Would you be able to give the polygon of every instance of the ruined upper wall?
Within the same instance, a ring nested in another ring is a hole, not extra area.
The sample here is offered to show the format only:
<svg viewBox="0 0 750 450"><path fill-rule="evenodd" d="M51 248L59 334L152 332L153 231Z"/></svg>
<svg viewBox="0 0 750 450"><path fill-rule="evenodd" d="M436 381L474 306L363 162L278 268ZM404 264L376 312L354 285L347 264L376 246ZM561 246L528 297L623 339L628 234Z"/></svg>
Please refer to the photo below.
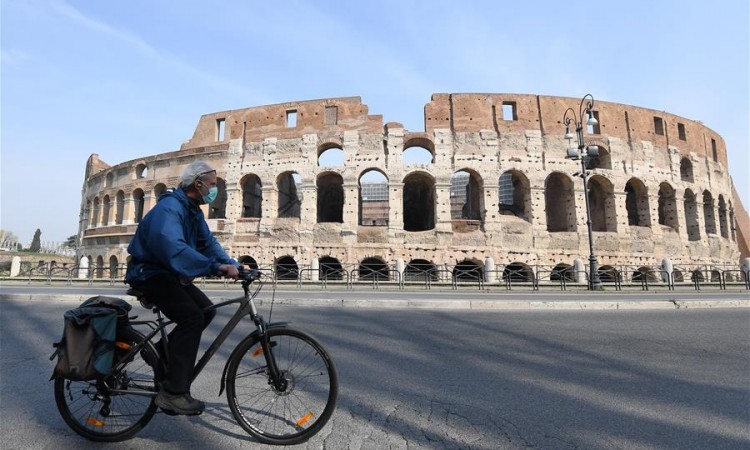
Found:
<svg viewBox="0 0 750 450"><path fill-rule="evenodd" d="M434 94L425 108L425 128L428 133L435 129L450 129L454 132L477 132L481 130L493 130L499 133L522 133L526 130L540 130L543 135L562 135L566 131L562 120L566 109L571 107L578 115L581 99L565 97L510 94ZM727 160L725 142L721 136L701 123L661 111L627 105L596 100L593 108L598 114L600 133L589 137L615 137L627 142L650 141L657 148L677 147L683 154L691 153L714 160L712 138L716 146L716 161L727 167ZM663 123L663 135L656 134L654 119L659 117ZM684 140L679 133L680 124L684 130ZM512 110L511 118L507 113Z"/></svg>

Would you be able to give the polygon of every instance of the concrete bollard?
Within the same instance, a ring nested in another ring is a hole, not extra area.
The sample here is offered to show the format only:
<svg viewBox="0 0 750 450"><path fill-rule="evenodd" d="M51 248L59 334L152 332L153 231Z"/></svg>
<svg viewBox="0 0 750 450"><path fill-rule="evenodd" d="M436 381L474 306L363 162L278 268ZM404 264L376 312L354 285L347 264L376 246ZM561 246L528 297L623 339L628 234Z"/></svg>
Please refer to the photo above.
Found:
<svg viewBox="0 0 750 450"><path fill-rule="evenodd" d="M493 283L496 281L496 277L494 260L491 256L487 256L484 263L485 283Z"/></svg>
<svg viewBox="0 0 750 450"><path fill-rule="evenodd" d="M672 279L674 270L672 262L667 258L663 258L661 264L661 277L663 282L668 283Z"/></svg>
<svg viewBox="0 0 750 450"><path fill-rule="evenodd" d="M88 257L84 256L82 256L79 262L78 279L88 279L89 273L89 261Z"/></svg>
<svg viewBox="0 0 750 450"><path fill-rule="evenodd" d="M319 281L320 277L319 276L319 260L315 257L311 262L311 277L312 281Z"/></svg>
<svg viewBox="0 0 750 450"><path fill-rule="evenodd" d="M579 259L575 259L573 262L574 279L576 283L587 283L585 272L585 268L583 261Z"/></svg>
<svg viewBox="0 0 750 450"><path fill-rule="evenodd" d="M19 256L14 256L11 262L10 277L17 277L20 273L21 265L21 261Z"/></svg>

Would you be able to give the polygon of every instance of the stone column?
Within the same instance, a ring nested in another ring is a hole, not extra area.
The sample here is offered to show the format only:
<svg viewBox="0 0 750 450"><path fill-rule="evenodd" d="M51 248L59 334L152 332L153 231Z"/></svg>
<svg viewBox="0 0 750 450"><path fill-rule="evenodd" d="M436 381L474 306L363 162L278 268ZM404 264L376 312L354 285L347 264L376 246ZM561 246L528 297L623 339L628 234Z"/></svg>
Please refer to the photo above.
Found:
<svg viewBox="0 0 750 450"><path fill-rule="evenodd" d="M342 231L346 232L355 233L360 219L358 216L359 208L359 186L355 179L354 183L345 181L343 185L344 196L343 215L343 220Z"/></svg>
<svg viewBox="0 0 750 450"><path fill-rule="evenodd" d="M435 215L435 230L443 232L452 232L452 224L450 198L450 181L446 182L435 182L435 203L434 207L436 208Z"/></svg>
<svg viewBox="0 0 750 450"><path fill-rule="evenodd" d="M388 226L389 234L392 235L396 233L402 233L404 228L403 215L403 193L404 183L389 181L388 186L389 208L389 219Z"/></svg>

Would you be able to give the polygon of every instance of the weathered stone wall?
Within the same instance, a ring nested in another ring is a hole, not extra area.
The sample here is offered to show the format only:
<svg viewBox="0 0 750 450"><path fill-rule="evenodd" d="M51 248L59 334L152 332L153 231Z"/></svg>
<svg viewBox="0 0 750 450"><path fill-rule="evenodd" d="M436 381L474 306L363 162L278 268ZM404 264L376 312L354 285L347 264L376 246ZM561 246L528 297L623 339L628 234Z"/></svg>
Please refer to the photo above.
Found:
<svg viewBox="0 0 750 450"><path fill-rule="evenodd" d="M570 264L589 255L583 182L572 175L581 169L579 162L565 159L563 113L569 106L578 111L580 99L516 94L435 94L425 108L425 132L410 132L394 121L384 125L381 115L371 115L358 97L293 102L202 115L192 137L177 150L109 166L93 154L87 165L81 211L82 256L125 262L127 244L136 227L137 196L141 193L144 215L155 203L160 189L177 186L182 168L198 158L212 163L227 186L224 218L209 219L209 226L234 257L249 256L265 267L285 256L292 256L300 267L309 267L313 261L330 255L349 268L372 256L390 264L417 259L428 260L438 267L451 267L464 259L481 263L490 256L497 265L517 262L532 265ZM596 134L586 133L587 142L599 145L608 155L608 167L590 171L609 189L606 214L607 231L593 233L600 265L658 265L664 257L681 265L696 264L736 265L740 257L735 229L720 233L718 202L720 196L733 211L741 207L733 197L724 140L704 124L660 111L597 100L594 106L600 123ZM388 178L388 225L360 226L359 177L373 168ZM450 181L456 171L467 171L480 182L481 220L475 223L451 218ZM434 226L422 231L405 231L404 193L411 189L410 178L432 186ZM572 184L571 231L548 232L547 185L553 173ZM318 178L327 173L340 176L344 199L340 223L317 223ZM498 186L501 174L513 170L527 180L519 207L525 215L514 215L502 210ZM301 176L299 217L278 217L280 176L289 171ZM640 213L649 225L629 225L626 184L636 178L645 186L646 212ZM252 173L262 182L261 218L243 217L243 180ZM666 182L675 192L676 228L659 224L659 189ZM700 239L691 239L686 226L684 196L688 189L696 195ZM425 148L435 156L431 164L404 164L403 151L414 146ZM318 156L330 147L343 150L344 167L318 167ZM702 195L706 190L712 195L716 233L706 233ZM688 182L680 176L680 162L689 159L694 177ZM662 134L657 134L655 119L662 122Z"/></svg>

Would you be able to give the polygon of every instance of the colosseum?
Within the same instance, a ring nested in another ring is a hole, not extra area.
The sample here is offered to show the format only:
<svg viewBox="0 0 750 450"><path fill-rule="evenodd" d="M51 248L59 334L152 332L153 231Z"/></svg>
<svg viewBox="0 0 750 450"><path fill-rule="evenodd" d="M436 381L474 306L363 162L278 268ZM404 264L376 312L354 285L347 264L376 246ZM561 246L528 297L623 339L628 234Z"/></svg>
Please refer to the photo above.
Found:
<svg viewBox="0 0 750 450"><path fill-rule="evenodd" d="M566 158L566 149L577 145L565 137L564 113L569 106L578 112L580 99L535 94L434 94L424 109L424 132L413 132L370 112L358 96L293 102L212 113L201 117L191 138L174 151L147 156L110 166L93 153L87 162L81 203L78 258L87 257L95 267L117 269L128 259L127 246L140 220L166 190L177 186L182 169L196 159L206 160L218 169L220 195L214 203L203 206L210 228L232 256L248 264L271 270L278 279L320 279L419 278L426 274L434 280L476 274L491 282L511 273L523 279L555 280L562 272L574 282L586 277L589 248L584 180L588 181L593 243L603 279L612 274L669 267L678 281L697 265L736 268L748 245L737 225L748 217L732 188L724 139L701 122L645 108L596 100L591 113L599 123L582 127L586 145L597 145L600 154L587 160L587 178L581 177L582 162Z"/></svg>

